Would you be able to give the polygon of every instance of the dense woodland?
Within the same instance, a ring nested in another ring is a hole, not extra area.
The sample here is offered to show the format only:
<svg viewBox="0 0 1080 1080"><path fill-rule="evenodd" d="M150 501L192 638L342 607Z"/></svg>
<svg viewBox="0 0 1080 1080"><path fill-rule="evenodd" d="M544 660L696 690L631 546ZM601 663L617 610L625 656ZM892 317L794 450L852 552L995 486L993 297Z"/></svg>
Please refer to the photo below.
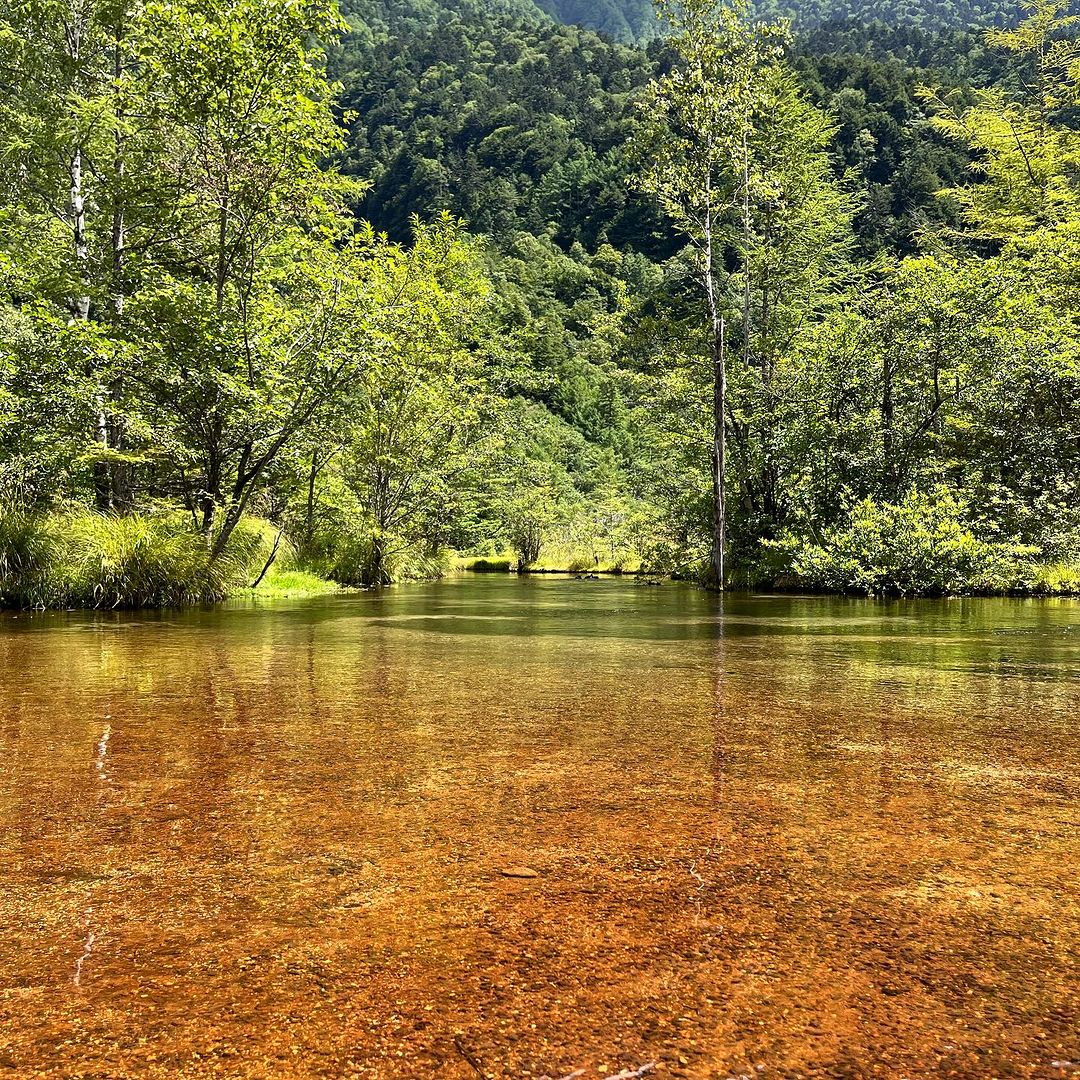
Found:
<svg viewBox="0 0 1080 1080"><path fill-rule="evenodd" d="M751 12L702 0L506 0L501 4L425 0L235 0L0 0L0 602L19 605L166 605L220 598L243 587L314 588L322 581L373 586L468 565L680 574L712 584L895 593L1080 592L1079 53L1072 20L1056 0L1023 10L950 2L873 8L839 3L763 4Z"/></svg>

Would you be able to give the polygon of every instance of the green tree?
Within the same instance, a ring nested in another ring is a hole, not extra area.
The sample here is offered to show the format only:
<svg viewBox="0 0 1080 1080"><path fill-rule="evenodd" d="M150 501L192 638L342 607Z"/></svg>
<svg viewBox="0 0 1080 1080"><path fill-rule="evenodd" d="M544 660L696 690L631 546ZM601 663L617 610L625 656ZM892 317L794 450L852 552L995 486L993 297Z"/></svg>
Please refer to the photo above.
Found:
<svg viewBox="0 0 1080 1080"><path fill-rule="evenodd" d="M1080 155L1080 137L1071 118L1080 100L1080 43L1071 32L1078 19L1069 14L1065 0L1035 0L1025 6L1032 13L1014 29L988 31L987 44L1012 56L1021 67L1020 93L996 86L977 91L970 105L958 91L946 94L928 87L921 94L931 107L935 124L941 132L973 151L976 171L984 182L953 187L944 194L960 202L966 223L980 239L1005 243L1018 242L1041 233L1042 239L1075 223L1080 211L1080 192L1076 179Z"/></svg>
<svg viewBox="0 0 1080 1080"><path fill-rule="evenodd" d="M360 276L365 284L352 344L365 358L347 390L342 467L345 484L357 499L365 519L368 555L362 576L368 584L385 584L393 558L422 540L434 548L449 535L482 459L491 455L500 430L489 355L483 344L488 321L489 290L477 242L466 236L460 223L445 215L429 226L417 223L411 248L376 239Z"/></svg>
<svg viewBox="0 0 1080 1080"><path fill-rule="evenodd" d="M775 364L808 322L829 301L836 276L845 268L853 203L834 178L827 149L834 130L829 120L806 100L782 57L788 34L784 27L747 23L741 9L718 6L715 0L677 0L660 6L674 29L675 68L655 82L645 104L651 133L642 179L692 245L705 306L705 330L711 373L711 441L712 513L710 577L723 588L728 542L728 453L734 436L743 495L759 519L756 528L779 516L773 423Z"/></svg>
<svg viewBox="0 0 1080 1080"><path fill-rule="evenodd" d="M699 276L706 306L707 333L712 371L712 440L711 461L713 500L710 572L716 587L724 588L727 520L728 317L722 293L728 276L725 259L728 248L737 248L738 227L748 228L751 196L751 144L763 80L775 71L787 34L781 26L749 26L738 9L718 5L716 0L664 0L659 6L673 33L671 44L679 60L671 72L654 81L643 107L650 121L647 165L640 178L696 249Z"/></svg>
<svg viewBox="0 0 1080 1080"><path fill-rule="evenodd" d="M4 88L0 118L5 134L0 146L5 182L2 192L7 247L18 260L23 286L57 306L56 317L79 323L116 322L122 315L130 250L148 242L158 225L145 210L156 202L148 193L156 174L149 161L163 138L151 83L143 80L139 55L146 25L144 10L126 0L84 0L74 3L45 0L15 0L0 14L0 81ZM85 406L96 449L85 458L92 462L97 504L104 509L113 506L123 425L112 404L117 360L104 337L87 334L83 365L90 397Z"/></svg>
<svg viewBox="0 0 1080 1080"><path fill-rule="evenodd" d="M298 6L283 0L267 4L244 0L224 7L204 0L153 4L145 64L164 96L176 134L170 164L178 178L179 205L169 211L176 222L158 281L139 299L140 329L156 346L144 384L151 387L155 421L176 421L171 438L194 451L195 476L183 475L185 498L191 501L215 553L223 551L269 466L318 412L353 364L335 342L334 331L351 289L348 261L336 260L330 243L342 232L347 184L321 161L342 143L332 112L333 89L325 77L319 41L341 29L335 7L328 2Z"/></svg>

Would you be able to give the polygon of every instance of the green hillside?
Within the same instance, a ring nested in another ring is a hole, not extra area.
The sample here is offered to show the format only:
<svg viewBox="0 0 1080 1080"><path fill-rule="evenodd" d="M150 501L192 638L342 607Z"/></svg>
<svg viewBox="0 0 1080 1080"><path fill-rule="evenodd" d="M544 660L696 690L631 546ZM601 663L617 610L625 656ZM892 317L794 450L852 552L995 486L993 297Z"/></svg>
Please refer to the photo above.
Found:
<svg viewBox="0 0 1080 1080"><path fill-rule="evenodd" d="M973 26L1002 25L1015 21L1018 13L1015 5L1003 0L794 0L758 0L750 5L757 16L768 19L781 18L791 19L796 28L808 29L839 22L916 27L929 31L936 31ZM537 5L557 21L598 30L621 41L648 42L661 31L651 0L536 0Z"/></svg>
<svg viewBox="0 0 1080 1080"><path fill-rule="evenodd" d="M753 9L763 18L790 18L797 28L810 28L837 22L869 23L890 26L914 26L931 32L973 26L1005 25L1016 21L1019 14L1016 5L1003 0L879 0L758 0Z"/></svg>
<svg viewBox="0 0 1080 1080"><path fill-rule="evenodd" d="M537 25L549 21L593 30L622 43L647 43L663 32L651 0L491 0L485 4L477 0L345 0L342 6L359 32L381 40L404 31L430 28L449 18L481 26L493 19L507 18ZM835 24L916 28L932 33L986 26L1006 25L1017 20L1017 7L1004 0L805 0L757 0L751 6L757 18L791 20L796 29L806 31Z"/></svg>
<svg viewBox="0 0 1080 1080"><path fill-rule="evenodd" d="M651 0L537 0L538 6L559 22L579 25L597 30L622 41L646 41L658 33L658 23Z"/></svg>
<svg viewBox="0 0 1080 1080"><path fill-rule="evenodd" d="M395 33L354 33L335 59L335 73L344 85L343 105L356 115L343 159L344 169L371 184L357 212L396 238L408 237L411 218L445 210L466 219L472 229L502 241L521 230L550 239L566 252L576 243L591 251L602 242L661 261L672 253L672 240L650 201L627 185L641 116L636 103L663 54L617 43L591 32L541 21L476 13L467 17L445 9L430 22L420 18L400 21ZM843 28L817 30L798 39L794 61L813 99L834 110L838 121L836 167L855 169L865 190L865 207L856 222L866 249L910 249L919 226L948 212L934 192L957 181L967 169L967 157L921 120L915 89L922 83L986 85L1002 68L977 37L960 32L941 36L913 28Z"/></svg>

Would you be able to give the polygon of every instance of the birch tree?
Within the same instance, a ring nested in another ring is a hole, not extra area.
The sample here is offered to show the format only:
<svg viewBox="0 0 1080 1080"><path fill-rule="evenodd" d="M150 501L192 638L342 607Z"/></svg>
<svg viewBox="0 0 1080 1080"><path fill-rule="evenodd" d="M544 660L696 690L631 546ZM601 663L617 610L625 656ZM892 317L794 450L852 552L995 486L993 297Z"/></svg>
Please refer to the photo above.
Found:
<svg viewBox="0 0 1080 1080"><path fill-rule="evenodd" d="M114 321L122 313L124 254L127 232L125 176L146 176L144 168L127 169L127 158L152 138L153 121L136 73L139 12L128 0L18 0L5 6L0 21L0 118L4 132L0 146L8 245L20 264L23 278L33 280L39 293L61 305L76 336L82 333L94 449L92 459L96 500L101 510L113 507L121 421L111 399L114 373L110 355L88 324Z"/></svg>
<svg viewBox="0 0 1080 1080"><path fill-rule="evenodd" d="M180 457L182 494L216 556L222 552L272 463L313 419L353 362L338 349L342 314L354 287L349 258L337 258L335 241L346 243L350 226L345 200L359 188L322 164L342 143L332 109L335 90L326 78L322 46L343 27L331 0L299 5L286 0L239 0L226 6L204 0L165 0L148 5L144 63L149 80L159 89L173 134L162 166L172 178L176 199L162 214L171 226L157 256L159 279L137 298L142 338L155 342L141 371L159 439L185 451Z"/></svg>
<svg viewBox="0 0 1080 1080"><path fill-rule="evenodd" d="M692 244L705 305L704 329L710 358L712 510L710 579L723 588L730 545L729 494L733 464L741 499L758 535L777 525L783 510L778 491L775 373L778 361L822 309L835 300L835 285L847 267L854 201L834 174L827 148L835 131L828 117L808 102L783 58L789 35L785 25L748 22L742 7L723 7L714 0L661 0L661 11L672 25L675 65L652 85L645 104L650 136L642 182Z"/></svg>
<svg viewBox="0 0 1080 1080"><path fill-rule="evenodd" d="M640 177L644 187L656 195L665 211L695 247L705 310L712 376L712 529L709 576L716 587L723 589L726 577L727 518L728 304L723 294L731 275L724 259L729 249L738 248L739 231L748 232L750 215L751 146L763 75L776 67L787 36L782 26L746 24L739 9L719 6L715 0L658 0L659 11L672 30L671 46L676 56L675 67L652 84L643 106L649 125L648 162Z"/></svg>

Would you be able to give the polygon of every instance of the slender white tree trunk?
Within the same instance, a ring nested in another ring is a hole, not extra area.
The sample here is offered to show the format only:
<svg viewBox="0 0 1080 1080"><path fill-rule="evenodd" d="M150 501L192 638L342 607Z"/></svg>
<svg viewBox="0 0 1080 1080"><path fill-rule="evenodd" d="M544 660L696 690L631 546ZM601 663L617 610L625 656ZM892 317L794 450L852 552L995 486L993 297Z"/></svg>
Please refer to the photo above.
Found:
<svg viewBox="0 0 1080 1080"><path fill-rule="evenodd" d="M727 385L725 323L717 296L714 268L715 257L711 197L711 181L707 181L707 202L703 256L703 283L708 308L713 376L713 403L712 416L713 442L711 455L713 498L712 540L710 559L710 576L715 587L721 590L725 587L726 517L726 407Z"/></svg>

